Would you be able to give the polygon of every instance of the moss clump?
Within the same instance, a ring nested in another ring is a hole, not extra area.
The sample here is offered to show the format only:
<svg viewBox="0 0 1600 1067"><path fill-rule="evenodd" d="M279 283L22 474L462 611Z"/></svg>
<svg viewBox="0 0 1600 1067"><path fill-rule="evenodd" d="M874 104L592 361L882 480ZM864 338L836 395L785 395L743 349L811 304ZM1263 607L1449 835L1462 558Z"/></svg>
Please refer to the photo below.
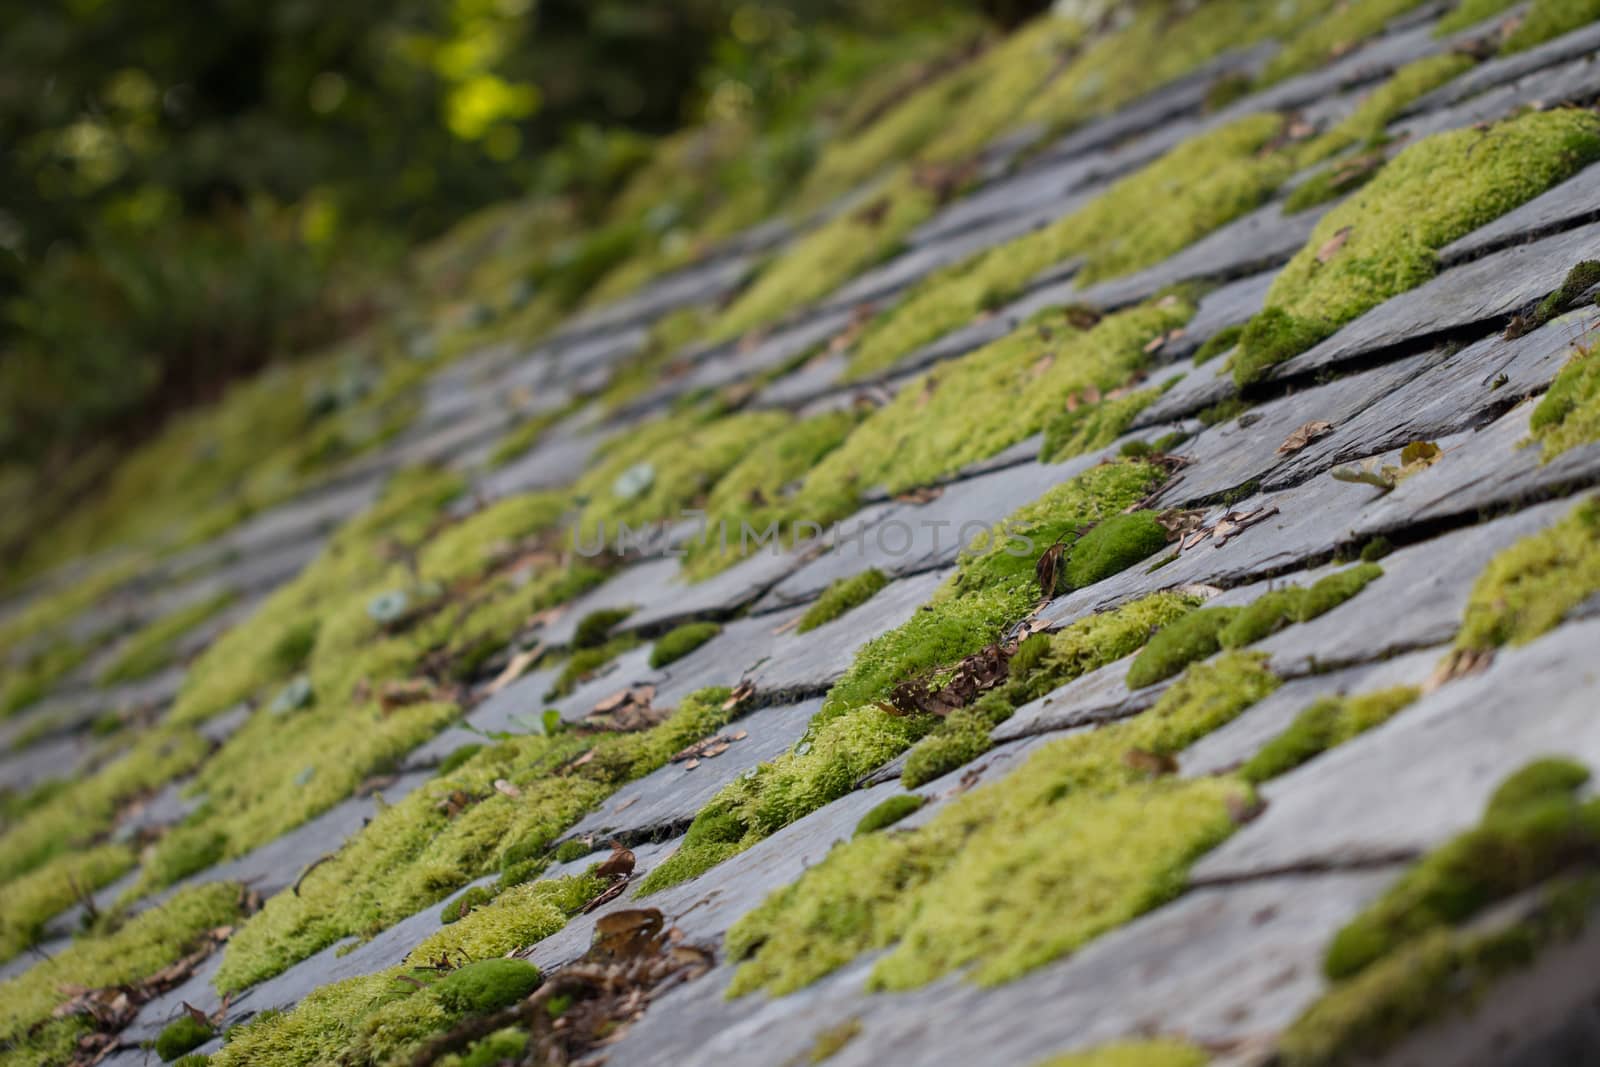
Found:
<svg viewBox="0 0 1600 1067"><path fill-rule="evenodd" d="M0 718L7 717L37 702L47 694L57 681L79 665L87 657L87 649L74 642L62 640L53 642L31 656L0 685Z"/></svg>
<svg viewBox="0 0 1600 1067"><path fill-rule="evenodd" d="M458 747L449 753L438 765L436 773L441 776L449 774L467 763L483 748L483 744L469 743Z"/></svg>
<svg viewBox="0 0 1600 1067"><path fill-rule="evenodd" d="M634 634L627 634L611 639L600 645L576 650L567 658L561 672L543 696L546 701L553 701L571 694L576 688L594 676L605 666L624 653L638 646L641 640Z"/></svg>
<svg viewBox="0 0 1600 1067"><path fill-rule="evenodd" d="M171 663L175 654L174 646L178 639L228 606L234 598L232 593L222 593L178 609L140 629L123 644L117 658L100 675L101 684L110 684L131 681L149 676Z"/></svg>
<svg viewBox="0 0 1600 1067"><path fill-rule="evenodd" d="M571 644L574 650L594 649L605 645L610 639L610 632L612 628L623 621L632 613L631 609L618 608L597 610L586 615L576 626Z"/></svg>
<svg viewBox="0 0 1600 1067"><path fill-rule="evenodd" d="M1336 983L1283 1034L1279 1052L1286 1067L1313 1067L1370 1061L1444 1014L1475 1006L1497 979L1530 965L1544 947L1570 939L1583 927L1600 895L1600 885L1592 876L1568 877L1566 873L1590 862L1600 841L1600 800L1580 800L1577 793L1588 777L1586 769L1569 761L1551 759L1534 762L1509 778L1489 803L1480 824L1423 858L1381 897L1336 935L1329 947L1324 968ZM1537 895L1518 919L1465 926L1498 902L1536 889Z"/></svg>
<svg viewBox="0 0 1600 1067"><path fill-rule="evenodd" d="M589 841L581 839L570 839L560 843L553 854L557 863L571 863L588 855L595 850Z"/></svg>
<svg viewBox="0 0 1600 1067"><path fill-rule="evenodd" d="M1505 783L1476 827L1429 854L1333 938L1325 956L1324 969L1331 980L1350 978L1424 933L1457 925L1496 902L1503 900L1593 855L1600 838L1600 802L1579 800L1578 791L1589 776L1569 761L1545 760L1526 767Z"/></svg>
<svg viewBox="0 0 1600 1067"><path fill-rule="evenodd" d="M134 865L134 851L125 845L106 844L58 856L26 874L0 885L0 960L8 959L35 943L47 922L80 898L113 882Z"/></svg>
<svg viewBox="0 0 1600 1067"><path fill-rule="evenodd" d="M523 960L513 959L485 959L454 971L433 986L431 991L448 1010L464 1015L485 1014L505 1008L529 995L542 981L542 975L538 967Z"/></svg>
<svg viewBox="0 0 1600 1067"><path fill-rule="evenodd" d="M943 672L997 640L1029 611L1039 597L1033 562L1042 545L1071 541L1077 529L1105 519L1136 501L1165 475L1159 468L1134 461L1095 466L1013 513L988 537L976 539L963 555L955 573L908 622L862 646L850 668L830 690L802 741L790 752L721 790L700 812L679 851L651 871L641 884L640 895L654 892L695 875L849 791L860 776L877 768L940 726L933 716L889 714L880 706L897 683L920 677L937 689ZM717 832L705 839L693 832L703 822L716 824Z"/></svg>
<svg viewBox="0 0 1600 1067"><path fill-rule="evenodd" d="M1044 462L1056 462L1108 446L1126 431L1136 416L1159 397L1160 389L1144 389L1060 412L1045 425L1040 457Z"/></svg>
<svg viewBox="0 0 1600 1067"><path fill-rule="evenodd" d="M1307 622L1346 601L1383 573L1377 564L1364 563L1324 577L1308 588L1289 588L1271 591L1245 607L1214 607L1200 610L1156 634L1130 667L1126 683L1131 688L1141 688L1172 676L1189 664L1224 648L1233 649L1244 647L1292 623Z"/></svg>
<svg viewBox="0 0 1600 1067"><path fill-rule="evenodd" d="M1536 308L1533 319L1536 324L1542 325L1574 307L1591 288L1600 283L1600 261L1586 260L1578 263L1571 268L1560 286L1549 294Z"/></svg>
<svg viewBox="0 0 1600 1067"><path fill-rule="evenodd" d="M1355 0L1351 3L1337 5L1288 39L1263 72L1262 83L1269 84L1322 66L1360 42L1379 33L1389 21L1417 6L1422 0Z"/></svg>
<svg viewBox="0 0 1600 1067"><path fill-rule="evenodd" d="M1533 438L1542 446L1544 460L1548 461L1568 450L1600 439L1600 359L1594 348L1579 350L1564 366L1532 413L1530 424Z"/></svg>
<svg viewBox="0 0 1600 1067"><path fill-rule="evenodd" d="M876 568L870 568L857 574L836 580L830 584L802 616L796 628L798 633L806 633L840 617L870 600L890 582L888 576Z"/></svg>
<svg viewBox="0 0 1600 1067"><path fill-rule="evenodd" d="M298 893L279 892L233 936L216 979L219 988L233 992L273 975L345 936L367 937L503 867L502 886L531 877L548 859L547 847L623 783L650 773L687 745L718 730L728 722L727 689L715 688L692 693L658 726L632 733L520 735L486 748L450 775L439 777L378 814L332 858L311 870L300 883ZM432 952L467 950L474 959L491 954L471 931L497 927L527 938L563 915L566 900L538 902L556 886L579 885L569 879L514 886L441 932ZM521 795L513 798L494 787L501 778L516 785ZM579 881L593 893L604 887L597 881Z"/></svg>
<svg viewBox="0 0 1600 1067"><path fill-rule="evenodd" d="M1210 1061L1210 1056L1203 1050L1178 1040L1151 1040L1153 1041L1120 1042L1096 1047L1085 1051L1069 1053L1042 1061L1037 1067L1202 1067Z"/></svg>
<svg viewBox="0 0 1600 1067"><path fill-rule="evenodd" d="M991 729L1010 718L1018 706L1040 697L1082 675L1133 653L1159 628L1195 609L1197 598L1161 592L1081 620L1054 634L1034 634L1021 644L1010 661L1007 681L968 707L951 712L930 735L919 741L908 755L901 780L910 789L947 774L989 750Z"/></svg>
<svg viewBox="0 0 1600 1067"><path fill-rule="evenodd" d="M37 963L17 977L0 984L0 1041L15 1050L15 1063L68 1062L77 1037L91 1029L84 1015L53 1019L52 1012L63 1001L62 986L97 988L135 982L159 971L194 949L215 928L232 924L239 918L241 893L237 884L213 883L180 891L165 903L139 914L111 933L87 935L49 959Z"/></svg>
<svg viewBox="0 0 1600 1067"><path fill-rule="evenodd" d="M684 657L719 634L723 628L715 622L703 621L682 624L658 638L652 647L649 662L652 668L662 668Z"/></svg>
<svg viewBox="0 0 1600 1067"><path fill-rule="evenodd" d="M1322 753L1388 720L1417 699L1419 691L1410 687L1397 687L1368 694L1324 698L1307 707L1287 729L1272 739L1241 767L1238 774L1245 781L1258 784L1300 766Z"/></svg>
<svg viewBox="0 0 1600 1067"><path fill-rule="evenodd" d="M518 1059L526 1050L528 1037L521 1032L512 1028L507 1028L493 1033L474 1043L461 1058L457 1067L498 1067L504 1061Z"/></svg>
<svg viewBox="0 0 1600 1067"><path fill-rule="evenodd" d="M866 834L840 846L793 884L776 892L730 930L725 947L730 960L744 960L729 990L735 996L763 988L776 996L802 987L869 951L892 947L872 971L870 987L908 989L963 967L980 984L1002 983L1064 954L1181 892L1188 864L1232 830L1227 803L1240 799L1245 787L1225 780L1152 779L1130 752L1167 757L1230 720L1278 684L1255 657L1239 654L1194 669L1149 711L1123 723L1066 737L1043 746L1016 772L957 797L922 826L903 834ZM1050 923L1037 918L1048 907Z"/></svg>
<svg viewBox="0 0 1600 1067"><path fill-rule="evenodd" d="M1437 22L1435 28L1436 35L1441 36L1449 35L1483 21L1515 5L1518 0L1463 0L1456 7Z"/></svg>
<svg viewBox="0 0 1600 1067"><path fill-rule="evenodd" d="M824 1063L840 1051L860 1034L863 1028L859 1019L850 1019L818 1033L807 1055L807 1062L814 1065Z"/></svg>
<svg viewBox="0 0 1600 1067"><path fill-rule="evenodd" d="M1582 27L1600 17L1600 5L1593 0L1534 0L1524 17L1502 45L1502 52L1511 53L1524 50Z"/></svg>
<svg viewBox="0 0 1600 1067"><path fill-rule="evenodd" d="M1243 332L1243 325L1234 325L1225 327L1203 343L1192 358L1196 366L1202 365L1234 348L1238 344Z"/></svg>
<svg viewBox="0 0 1600 1067"><path fill-rule="evenodd" d="M154 1042L153 1049L164 1063L173 1061L210 1040L216 1033L215 1027L186 1013L179 1016L162 1030Z"/></svg>
<svg viewBox="0 0 1600 1067"><path fill-rule="evenodd" d="M482 886L473 886L448 903L440 912L440 922L447 925L457 921L469 914L475 909L493 900L495 895L490 888Z"/></svg>
<svg viewBox="0 0 1600 1067"><path fill-rule="evenodd" d="M789 547L798 533L792 528L782 529L789 499L797 492L802 479L845 440L863 418L857 410L825 413L798 421L751 447L747 454L716 483L705 503L705 526L702 536L689 541L684 547L683 567L686 575L695 580L711 576L756 550L759 539L775 521L780 525L773 543Z"/></svg>
<svg viewBox="0 0 1600 1067"><path fill-rule="evenodd" d="M1115 515L1103 521L1081 537L1072 547L1064 571L1065 584L1068 589L1081 589L1107 578L1160 551L1168 542L1167 530L1161 525L1154 511L1143 510Z"/></svg>
<svg viewBox="0 0 1600 1067"><path fill-rule="evenodd" d="M1193 305L1174 295L1104 318L1085 330L1077 329L1069 311L1047 311L1001 339L904 385L891 403L875 412L807 477L797 502L799 516L816 519L838 518L853 511L861 493L879 484L893 493L931 483L1037 433L1073 397L1092 391L1107 392L1121 385L1150 358L1144 349L1151 339L1188 321Z"/></svg>
<svg viewBox="0 0 1600 1067"><path fill-rule="evenodd" d="M873 833L891 826L919 810L925 802L925 798L917 794L905 793L891 797L879 804L860 819L854 832L856 836Z"/></svg>
<svg viewBox="0 0 1600 1067"><path fill-rule="evenodd" d="M1236 383L1246 385L1388 298L1429 280L1438 270L1437 250L1557 184L1600 156L1600 119L1586 113L1569 110L1526 114L1486 128L1443 132L1413 145L1387 164L1368 185L1322 218L1307 243L1274 280L1263 311L1248 323L1232 363ZM1439 195L1443 180L1450 195Z"/></svg>
<svg viewBox="0 0 1600 1067"><path fill-rule="evenodd" d="M1455 644L1460 649L1481 650L1526 643L1555 627L1568 612L1600 588L1600 498L1589 498L1550 528L1529 536L1497 554L1474 583Z"/></svg>
<svg viewBox="0 0 1600 1067"><path fill-rule="evenodd" d="M1243 609L1216 607L1203 609L1179 618L1153 635L1130 667L1126 681L1130 689L1141 688L1174 676L1191 663L1208 657L1221 649L1220 636Z"/></svg>
<svg viewBox="0 0 1600 1067"><path fill-rule="evenodd" d="M1085 283L1119 275L1160 261L1207 233L1259 206L1293 168L1293 160L1284 152L1262 151L1283 130L1281 116L1257 114L1196 136L1107 190L1086 206L1045 227L930 277L866 333L852 358L850 372L857 376L883 372L906 354L1018 296L1038 273L1079 254L1088 260L1079 275ZM1123 384L1120 380L1099 384L1104 392Z"/></svg>

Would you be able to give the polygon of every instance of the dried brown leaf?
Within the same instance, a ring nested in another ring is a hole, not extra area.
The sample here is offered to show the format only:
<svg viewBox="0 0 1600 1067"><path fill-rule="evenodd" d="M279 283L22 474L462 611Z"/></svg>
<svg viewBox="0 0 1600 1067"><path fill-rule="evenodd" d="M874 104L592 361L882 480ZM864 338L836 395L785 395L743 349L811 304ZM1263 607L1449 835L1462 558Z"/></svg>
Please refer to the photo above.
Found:
<svg viewBox="0 0 1600 1067"><path fill-rule="evenodd" d="M1318 261L1325 264L1334 257L1345 244L1354 230L1350 225L1340 228L1318 248L1315 254Z"/></svg>
<svg viewBox="0 0 1600 1067"><path fill-rule="evenodd" d="M1333 426L1331 422L1314 420L1306 423L1288 435L1285 440L1276 450L1278 454L1289 454L1304 449L1312 442L1332 432Z"/></svg>

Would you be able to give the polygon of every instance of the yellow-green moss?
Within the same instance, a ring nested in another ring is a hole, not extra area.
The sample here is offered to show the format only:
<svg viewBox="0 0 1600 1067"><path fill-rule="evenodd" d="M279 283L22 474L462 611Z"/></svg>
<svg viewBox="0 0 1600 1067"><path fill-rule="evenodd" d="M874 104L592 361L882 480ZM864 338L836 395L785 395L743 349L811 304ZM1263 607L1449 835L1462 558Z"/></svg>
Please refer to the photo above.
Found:
<svg viewBox="0 0 1600 1067"><path fill-rule="evenodd" d="M1531 964L1540 950L1580 931L1600 896L1600 884L1590 875L1566 877L1593 856L1600 837L1600 801L1578 799L1589 772L1571 761L1547 759L1530 764L1509 778L1492 798L1479 825L1429 854L1332 939L1324 963L1334 985L1283 1034L1279 1052L1286 1067L1320 1067L1369 1061L1449 1012L1472 1009L1497 979ZM1498 902L1536 887L1540 897L1519 920L1481 927L1463 926Z"/></svg>
<svg viewBox="0 0 1600 1067"><path fill-rule="evenodd" d="M1457 925L1488 907L1559 872L1593 852L1600 841L1600 803L1577 797L1588 776L1582 767L1563 760L1544 760L1528 765L1507 781L1487 807L1480 824L1429 854L1332 938L1323 965L1331 979L1348 979L1427 931Z"/></svg>
<svg viewBox="0 0 1600 1067"><path fill-rule="evenodd" d="M111 883L133 866L134 854L126 845L106 844L59 856L20 877L0 885L0 960L8 959L35 943L46 922L78 900Z"/></svg>
<svg viewBox="0 0 1600 1067"><path fill-rule="evenodd" d="M216 1032L214 1027L184 1012L165 1027L156 1038L152 1048L163 1062L171 1062L210 1040Z"/></svg>
<svg viewBox="0 0 1600 1067"><path fill-rule="evenodd" d="M574 493L584 503L575 529L582 545L594 545L603 531L608 546L615 547L620 522L636 530L657 521L677 522L683 518L681 510L701 502L714 485L761 443L790 426L793 417L779 412L738 413L717 417L714 413L697 407L634 428L611 443L576 483Z"/></svg>
<svg viewBox="0 0 1600 1067"><path fill-rule="evenodd" d="M867 602L891 581L883 572L875 568L870 568L855 575L838 579L831 583L801 617L796 629L801 633L805 633L834 620Z"/></svg>
<svg viewBox="0 0 1600 1067"><path fill-rule="evenodd" d="M1134 653L1152 633L1194 610L1200 599L1176 593L1158 593L1080 620L1054 634L1035 634L1022 643L1010 661L1007 681L969 706L952 712L908 753L901 781L912 789L966 764L991 748L990 730L1011 717L1017 707L1042 696L1084 674Z"/></svg>
<svg viewBox="0 0 1600 1067"><path fill-rule="evenodd" d="M703 579L743 559L747 549L744 529L752 531L748 550L754 551L756 539L775 521L780 525L774 544L792 546L796 531L782 528L789 498L796 492L802 479L828 454L841 444L862 419L858 411L827 412L795 422L751 446L745 456L717 481L705 503L705 527L701 537L690 540L684 547L683 571L692 579Z"/></svg>
<svg viewBox="0 0 1600 1067"><path fill-rule="evenodd" d="M1497 554L1477 580L1470 595L1456 642L1457 648L1479 650L1526 643L1555 627L1570 610L1600 588L1600 499L1590 498L1577 505L1565 518L1547 529L1529 536Z"/></svg>
<svg viewBox="0 0 1600 1067"><path fill-rule="evenodd" d="M689 622L681 625L658 638L652 646L649 661L652 668L662 668L689 654L721 632L721 626L713 622Z"/></svg>
<svg viewBox="0 0 1600 1067"><path fill-rule="evenodd" d="M545 701L554 701L569 694L618 656L638 646L641 640L635 635L625 634L611 639L598 646L579 648L572 652L564 665L561 673L544 694Z"/></svg>
<svg viewBox="0 0 1600 1067"><path fill-rule="evenodd" d="M1081 589L1113 575L1161 550L1168 544L1167 530L1159 523L1155 511L1142 510L1110 516L1095 526L1074 543L1067 555L1062 581L1057 588Z"/></svg>
<svg viewBox="0 0 1600 1067"><path fill-rule="evenodd" d="M128 638L120 648L118 656L100 675L101 684L112 684L140 679L156 672L172 662L176 640L214 616L233 601L233 594L225 592L178 609L142 628Z"/></svg>
<svg viewBox="0 0 1600 1067"><path fill-rule="evenodd" d="M1280 132L1284 121L1278 115L1256 115L1194 137L1112 187L1084 207L1042 229L1013 240L930 277L868 330L851 359L850 372L858 376L883 372L908 353L1021 294L1028 281L1047 268L1080 254L1087 260L1078 277L1084 283L1116 276L1159 262L1209 232L1260 205L1292 171L1293 162L1285 152L1261 152ZM1123 384L1118 380L1098 384L1103 391Z"/></svg>
<svg viewBox="0 0 1600 1067"><path fill-rule="evenodd" d="M237 884L215 883L181 891L168 901L131 919L113 933L85 936L47 960L41 960L19 976L0 984L0 1043L13 1045L16 1064L66 1064L75 1038L91 1028L81 1015L52 1020L51 1013L64 999L61 986L96 988L134 982L158 971L193 949L212 929L233 924L238 919L241 894Z"/></svg>
<svg viewBox="0 0 1600 1067"><path fill-rule="evenodd" d="M184 729L158 727L142 735L126 753L89 776L62 788L44 805L34 808L0 834L0 881L10 880L71 849L89 844L110 830L123 804L157 788L197 766L211 747L199 734Z"/></svg>
<svg viewBox="0 0 1600 1067"><path fill-rule="evenodd" d="M1136 416L1161 395L1161 390L1153 388L1133 391L1120 396L1092 403L1086 402L1073 409L1060 411L1046 423L1040 454L1041 462L1057 462L1108 446L1126 431Z"/></svg>
<svg viewBox="0 0 1600 1067"><path fill-rule="evenodd" d="M1486 20L1515 5L1518 0L1461 0L1454 9L1439 20L1435 27L1436 35L1441 36L1452 34Z"/></svg>
<svg viewBox="0 0 1600 1067"><path fill-rule="evenodd" d="M1371 182L1322 218L1305 246L1275 278L1262 311L1248 323L1233 361L1234 378L1241 386L1260 378L1271 366L1287 360L1390 297L1428 281L1438 270L1437 250L1566 179L1600 155L1600 119L1584 111L1564 110L1526 114L1488 127L1442 132L1411 146L1386 165Z"/></svg>
<svg viewBox="0 0 1600 1067"><path fill-rule="evenodd" d="M8 675L0 686L0 718L7 717L35 703L47 694L54 685L86 659L89 650L79 643L67 640L58 640L50 643L29 657L19 666L7 671Z"/></svg>
<svg viewBox="0 0 1600 1067"><path fill-rule="evenodd" d="M990 538L981 538L964 553L955 573L909 621L863 645L847 672L833 685L803 739L788 753L724 788L698 813L679 851L651 871L641 884L640 894L649 894L694 876L847 792L859 777L904 751L938 725L931 716L891 715L879 706L896 683L924 674L936 688L940 672L1000 638L1008 627L1024 617L1039 597L1033 561L1055 539L1071 542L1077 531L1115 514L1145 494L1163 476L1158 467L1127 461L1092 468L1011 514Z"/></svg>
<svg viewBox="0 0 1600 1067"><path fill-rule="evenodd" d="M1502 52L1511 53L1527 49L1587 25L1600 17L1600 6L1592 0L1534 0L1515 30L1507 37L1502 47Z"/></svg>
<svg viewBox="0 0 1600 1067"><path fill-rule="evenodd" d="M1180 1040L1158 1040L1119 1042L1050 1058L1040 1063L1035 1067L1201 1067L1210 1062L1210 1056L1203 1050Z"/></svg>
<svg viewBox="0 0 1600 1067"><path fill-rule="evenodd" d="M1255 785L1295 768L1324 752L1386 721L1416 700L1420 693L1413 687L1396 687L1367 694L1323 698L1304 709L1289 727L1266 744L1239 769L1239 777Z"/></svg>
<svg viewBox="0 0 1600 1067"><path fill-rule="evenodd" d="M527 883L506 889L491 902L481 906L418 943L407 956L407 964L422 967L443 956L453 960L490 958L513 948L529 946L560 930L569 918L606 887L606 880L587 874Z"/></svg>
<svg viewBox="0 0 1600 1067"><path fill-rule="evenodd" d="M537 872L550 844L617 787L663 765L675 752L727 724L726 689L707 689L691 695L660 725L637 733L585 736L570 734L518 736L483 749L449 775L441 775L376 816L331 859L310 870L296 892L279 892L236 935L230 944L216 980L220 989L236 991L276 973L345 936L369 936L503 866L521 878ZM519 898L502 893L495 904L478 908L448 929L453 938L473 937L469 921L494 925ZM502 779L515 785L520 795L513 798L493 786Z"/></svg>
<svg viewBox="0 0 1600 1067"><path fill-rule="evenodd" d="M1572 448L1600 439L1600 359L1594 348L1580 349L1562 369L1532 413L1530 424L1533 437L1542 447L1543 458L1546 462Z"/></svg>
<svg viewBox="0 0 1600 1067"><path fill-rule="evenodd" d="M914 813L922 807L926 798L916 794L905 793L893 796L876 806L859 820L854 832L855 836L873 833L891 826Z"/></svg>
<svg viewBox="0 0 1600 1067"><path fill-rule="evenodd" d="M1037 433L1073 397L1092 391L1107 392L1121 385L1150 358L1144 350L1150 340L1186 322L1193 305L1174 295L1102 319L1087 331L1074 328L1070 312L1045 312L1011 334L964 357L948 362L904 385L890 403L872 414L838 449L828 455L807 478L798 499L797 514L821 521L851 513L861 494L878 485L894 493L936 481Z"/></svg>
<svg viewBox="0 0 1600 1067"><path fill-rule="evenodd" d="M806 1055L806 1062L814 1065L823 1063L830 1059L857 1037L862 1031L863 1027L859 1019L853 1018L827 1028L818 1033Z"/></svg>
<svg viewBox="0 0 1600 1067"><path fill-rule="evenodd" d="M1389 21L1419 5L1423 0L1354 0L1350 3L1334 5L1330 11L1289 38L1263 71L1261 81L1268 84L1321 67L1381 31Z"/></svg>
<svg viewBox="0 0 1600 1067"><path fill-rule="evenodd" d="M776 996L802 987L868 951L893 947L875 966L868 984L874 988L909 989L971 964L970 977L983 984L1007 981L1067 952L1181 892L1189 863L1232 831L1227 802L1248 796L1247 788L1228 780L1151 778L1129 754L1135 750L1155 757L1170 756L1231 719L1278 684L1256 657L1236 653L1220 662L1196 667L1149 711L1127 722L1051 742L1008 776L957 797L925 824L907 833L871 834L848 841L733 926L725 944L729 959L743 962L729 990L733 996L763 988Z"/></svg>

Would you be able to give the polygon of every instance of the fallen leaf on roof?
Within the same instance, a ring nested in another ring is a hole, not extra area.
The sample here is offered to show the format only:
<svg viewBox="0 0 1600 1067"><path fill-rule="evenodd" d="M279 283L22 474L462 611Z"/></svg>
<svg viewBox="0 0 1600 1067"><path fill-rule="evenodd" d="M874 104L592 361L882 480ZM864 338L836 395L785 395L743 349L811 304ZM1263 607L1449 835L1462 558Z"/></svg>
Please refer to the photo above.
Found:
<svg viewBox="0 0 1600 1067"><path fill-rule="evenodd" d="M1333 428L1332 423L1325 421L1309 421L1288 435L1285 440L1276 450L1278 454L1288 454L1304 449L1312 442L1330 433Z"/></svg>
<svg viewBox="0 0 1600 1067"><path fill-rule="evenodd" d="M1047 600L1054 597L1056 591L1060 565L1067 547L1060 539L1044 551L1036 562L1035 574L1041 597Z"/></svg>
<svg viewBox="0 0 1600 1067"><path fill-rule="evenodd" d="M1318 248L1315 254L1317 259L1321 263L1327 263L1347 242L1354 228L1348 226L1340 228Z"/></svg>
<svg viewBox="0 0 1600 1067"><path fill-rule="evenodd" d="M514 655L498 675L484 689L485 695L494 695L519 678L538 660L545 650L541 643L532 648Z"/></svg>

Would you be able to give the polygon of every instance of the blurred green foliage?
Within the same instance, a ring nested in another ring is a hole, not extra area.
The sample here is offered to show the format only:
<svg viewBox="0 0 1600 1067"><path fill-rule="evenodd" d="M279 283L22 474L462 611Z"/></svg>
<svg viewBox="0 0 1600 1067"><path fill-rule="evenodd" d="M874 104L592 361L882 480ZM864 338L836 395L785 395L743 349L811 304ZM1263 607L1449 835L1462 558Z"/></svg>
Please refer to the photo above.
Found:
<svg viewBox="0 0 1600 1067"><path fill-rule="evenodd" d="M376 0L323 4L302 0L217 0L201 7L136 0L58 0L0 10L0 302L0 452L34 465L146 432L172 411L216 395L226 383L283 356L315 351L370 320L399 255L488 203L541 197L562 203L562 232L577 235L524 267L522 282L556 288L540 314L570 309L613 268L641 250L657 255L634 274L670 267L689 253L663 240L685 217L727 207L725 230L752 221L809 168L817 147L817 91L869 74L889 43L973 8L951 0ZM664 155L691 151L671 135L690 128L719 131L712 161L724 186L740 186L747 203L707 204L689 172L682 196L628 193Z"/></svg>

